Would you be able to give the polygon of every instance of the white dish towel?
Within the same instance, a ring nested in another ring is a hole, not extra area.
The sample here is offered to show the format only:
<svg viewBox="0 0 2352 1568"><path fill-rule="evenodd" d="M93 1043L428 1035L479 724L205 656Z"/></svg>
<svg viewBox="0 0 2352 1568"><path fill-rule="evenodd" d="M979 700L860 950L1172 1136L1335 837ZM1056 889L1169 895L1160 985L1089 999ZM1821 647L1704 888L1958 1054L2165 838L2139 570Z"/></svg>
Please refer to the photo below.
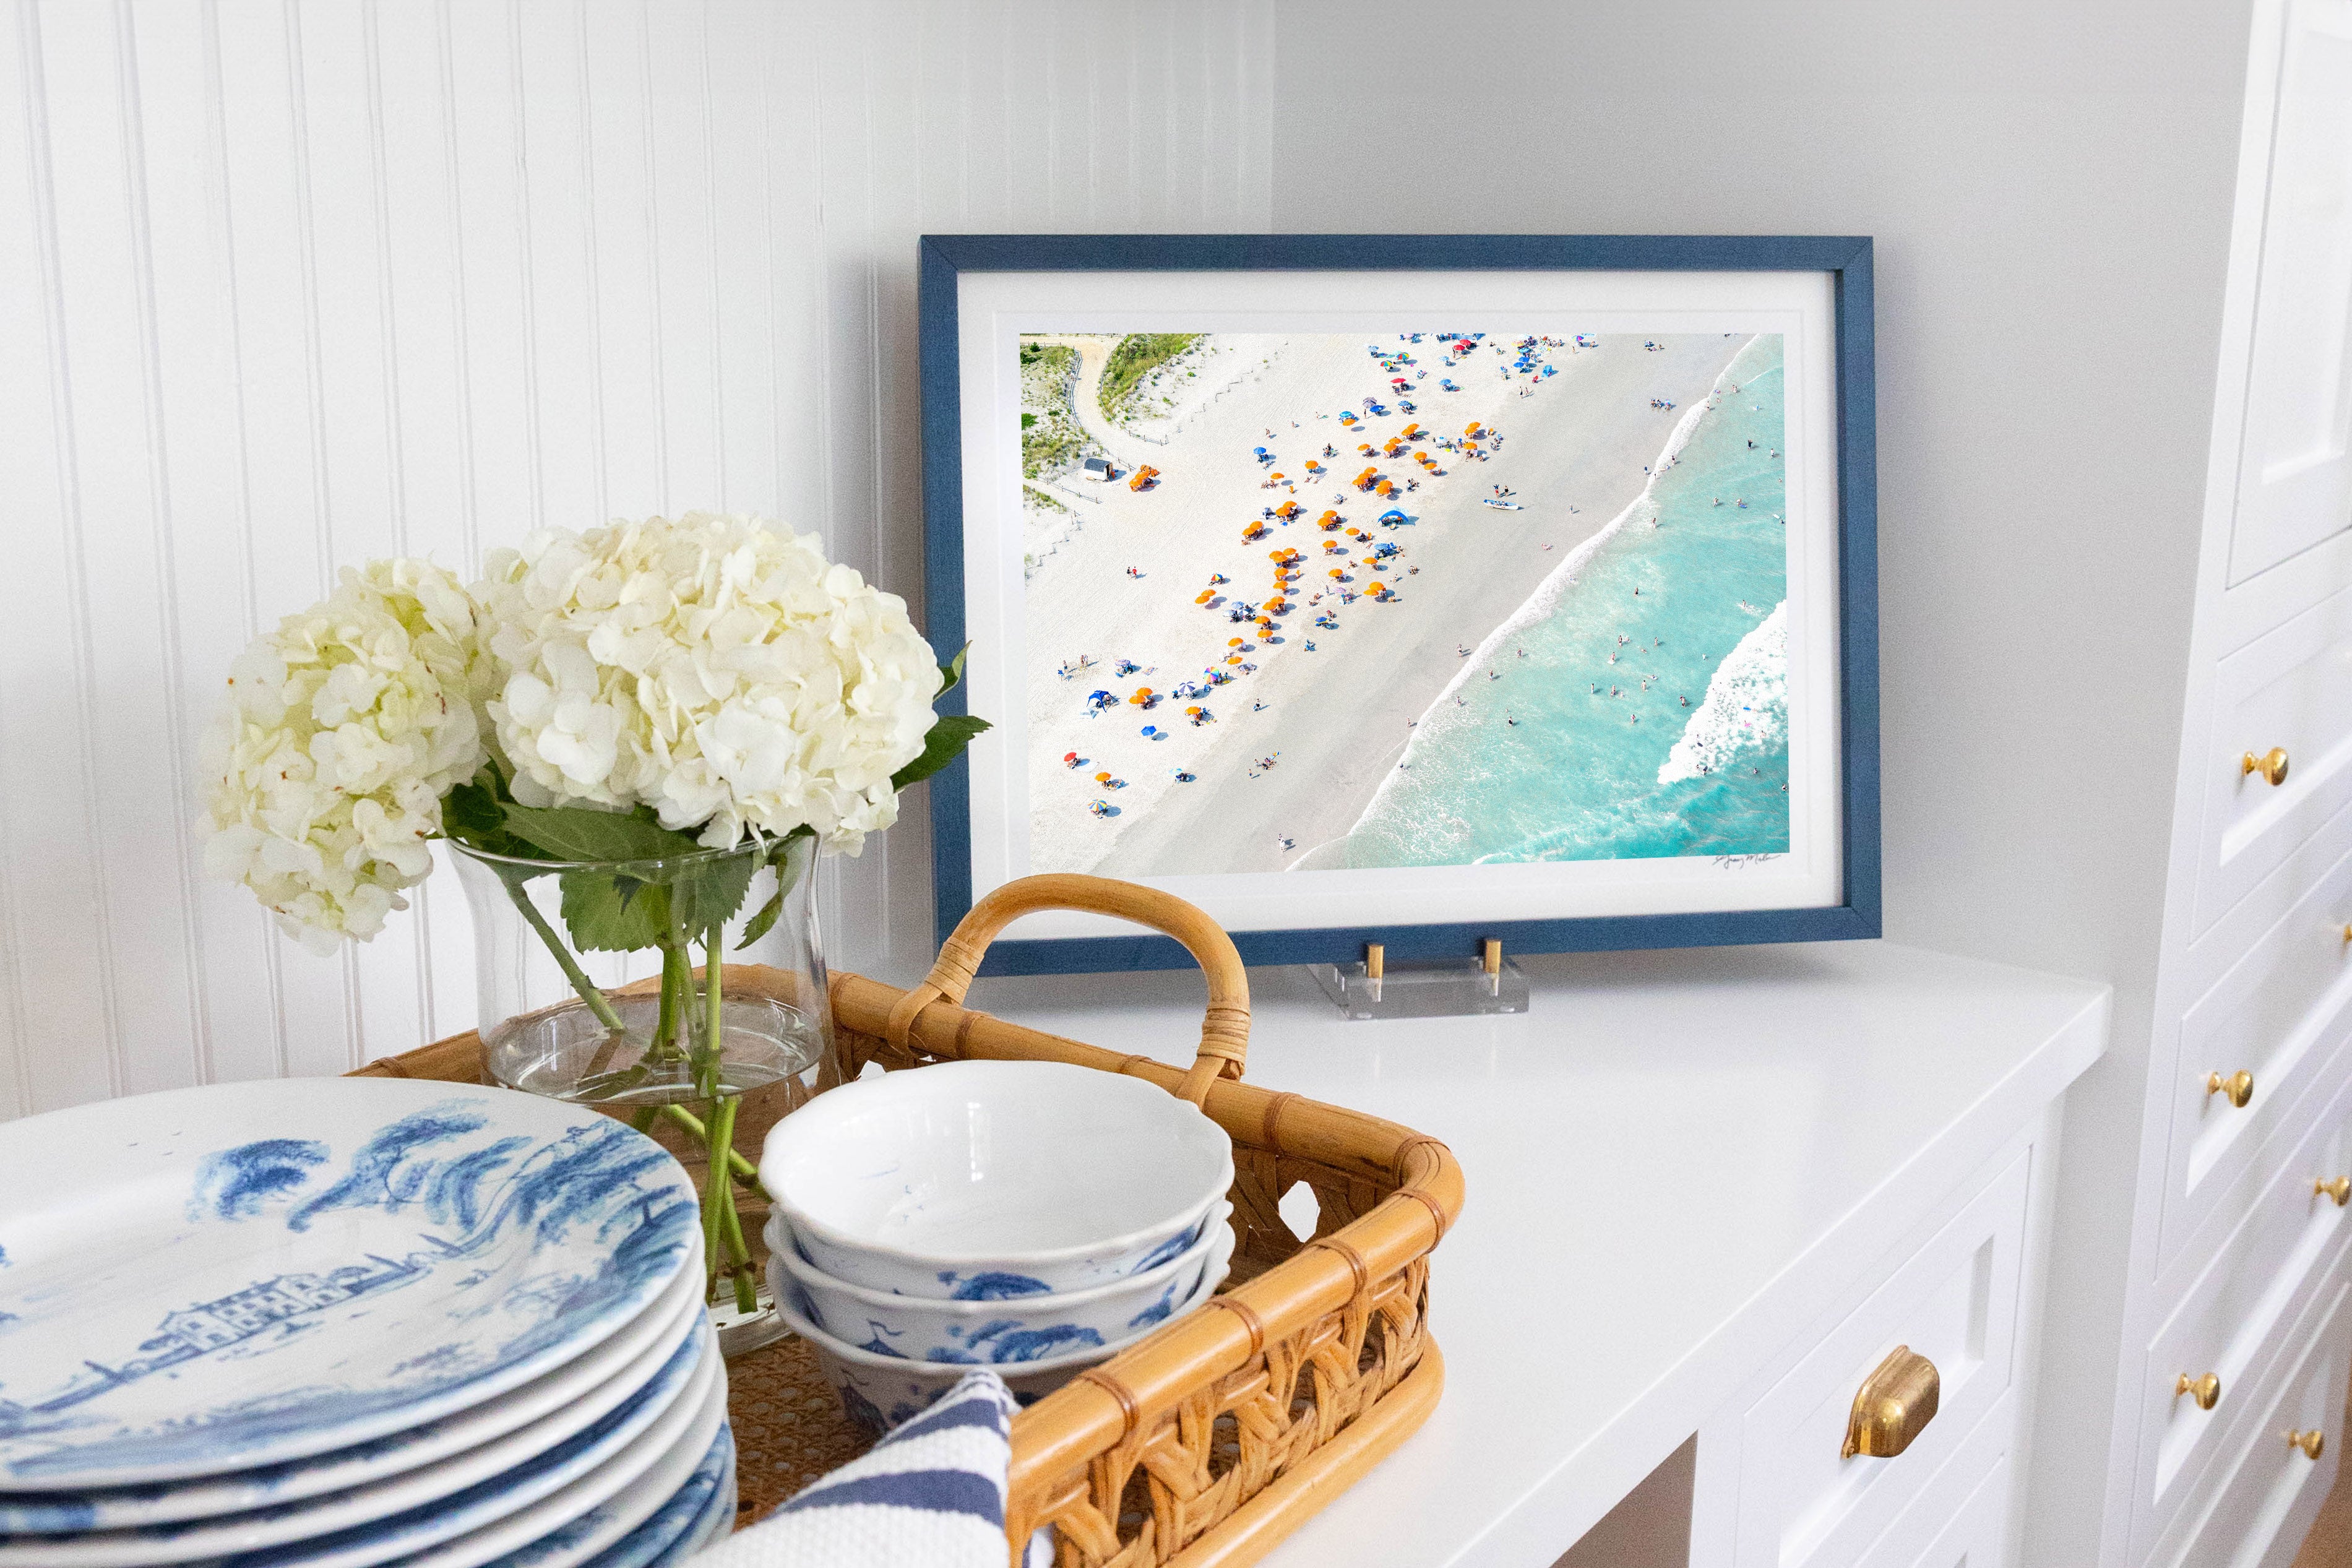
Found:
<svg viewBox="0 0 2352 1568"><path fill-rule="evenodd" d="M723 1540L693 1558L693 1568L1005 1568L1004 1511L1013 1398L995 1373L981 1367L968 1373L939 1402L888 1434L868 1453L821 1479L774 1510L766 1520ZM1030 1543L1029 1562L1050 1562L1050 1531L1041 1530Z"/></svg>

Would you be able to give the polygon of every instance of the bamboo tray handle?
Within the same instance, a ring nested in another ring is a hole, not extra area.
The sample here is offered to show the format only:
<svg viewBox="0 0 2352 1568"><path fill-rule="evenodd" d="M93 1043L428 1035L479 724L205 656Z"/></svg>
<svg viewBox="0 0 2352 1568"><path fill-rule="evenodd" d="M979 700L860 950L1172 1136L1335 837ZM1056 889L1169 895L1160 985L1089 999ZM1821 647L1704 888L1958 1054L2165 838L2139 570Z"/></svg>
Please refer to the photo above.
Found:
<svg viewBox="0 0 2352 1568"><path fill-rule="evenodd" d="M975 903L945 941L926 981L906 993L890 1011L885 1037L903 1048L918 1015L936 1001L960 1006L989 945L1007 924L1024 914L1047 910L1070 910L1104 914L1149 927L1178 940L1199 963L1208 981L1209 999L1195 1062L1174 1092L1197 1107L1204 1101L1210 1084L1219 1077L1239 1079L1245 1062L1249 1016L1247 980L1244 963L1226 932L1203 910L1172 895L1133 883L1084 875L1044 874L1019 879L996 889Z"/></svg>

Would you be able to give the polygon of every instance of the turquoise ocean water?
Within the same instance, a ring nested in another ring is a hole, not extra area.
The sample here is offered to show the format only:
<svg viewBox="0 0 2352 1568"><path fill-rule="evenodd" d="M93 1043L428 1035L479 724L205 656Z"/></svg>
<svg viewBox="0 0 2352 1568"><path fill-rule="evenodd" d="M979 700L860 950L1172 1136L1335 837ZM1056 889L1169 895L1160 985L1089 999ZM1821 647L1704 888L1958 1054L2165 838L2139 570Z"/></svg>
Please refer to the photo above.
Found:
<svg viewBox="0 0 2352 1568"><path fill-rule="evenodd" d="M1786 852L1790 842L1784 654L1775 637L1786 593L1783 460L1769 454L1785 450L1780 337L1761 334L1744 347L1723 375L1713 406L1697 415L1679 455L1617 531L1546 583L1423 720L1402 761L1347 837L1344 864L1362 868Z"/></svg>

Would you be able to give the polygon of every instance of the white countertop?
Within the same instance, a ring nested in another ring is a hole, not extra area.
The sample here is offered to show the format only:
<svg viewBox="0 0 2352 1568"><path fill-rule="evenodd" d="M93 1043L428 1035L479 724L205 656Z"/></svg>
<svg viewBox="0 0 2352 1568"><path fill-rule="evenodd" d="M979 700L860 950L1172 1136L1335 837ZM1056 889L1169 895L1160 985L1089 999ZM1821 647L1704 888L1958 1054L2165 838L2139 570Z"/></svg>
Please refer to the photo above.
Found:
<svg viewBox="0 0 2352 1568"><path fill-rule="evenodd" d="M1530 958L1531 1011L1507 1017L1343 1023L1302 968L1253 970L1249 1081L1360 1109L1444 1139L1465 1170L1467 1205L1433 1260L1432 1328L1447 1361L1447 1386L1436 1412L1397 1452L1264 1560L1276 1568L1549 1564L1960 1180L2094 1060L2105 1043L2106 989L2095 984L1874 942ZM1189 1062L1205 990L1196 973L987 979L974 987L971 1005L1092 1044Z"/></svg>

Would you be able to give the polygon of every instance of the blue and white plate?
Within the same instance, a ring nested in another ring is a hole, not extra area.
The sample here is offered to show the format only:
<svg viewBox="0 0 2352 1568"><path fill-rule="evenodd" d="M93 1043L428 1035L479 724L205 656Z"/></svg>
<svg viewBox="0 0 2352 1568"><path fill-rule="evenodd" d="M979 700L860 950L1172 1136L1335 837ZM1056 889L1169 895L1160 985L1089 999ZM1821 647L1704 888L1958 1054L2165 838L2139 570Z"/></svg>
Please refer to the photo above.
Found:
<svg viewBox="0 0 2352 1568"><path fill-rule="evenodd" d="M653 1141L594 1112L514 1091L407 1079L307 1079L211 1086L92 1104L0 1128L0 1489L47 1491L177 1480L299 1459L419 1426L493 1398L572 1360L636 1319L693 1258L698 1205L686 1173Z"/></svg>
<svg viewBox="0 0 2352 1568"><path fill-rule="evenodd" d="M694 1261L639 1318L577 1359L520 1387L455 1415L347 1449L205 1480L84 1492L0 1493L0 1535L123 1529L271 1508L434 1468L448 1490L518 1464L591 1424L646 1383L705 1321L698 1244Z"/></svg>
<svg viewBox="0 0 2352 1568"><path fill-rule="evenodd" d="M730 1426L724 1425L688 1480L648 1519L583 1564L580 1568L661 1568L684 1560L717 1538L731 1523L736 1510L735 1452Z"/></svg>
<svg viewBox="0 0 2352 1568"><path fill-rule="evenodd" d="M679 1562L726 1538L735 1528L739 1510L738 1463L730 1428L725 1430L724 1467L719 1484L688 1534L659 1560L663 1563Z"/></svg>
<svg viewBox="0 0 2352 1568"><path fill-rule="evenodd" d="M602 1470L524 1511L458 1539L398 1560L400 1568L580 1568L654 1515L688 1479L710 1450L726 1423L726 1384L722 1374L689 1423L663 1446L652 1435ZM261 1568L260 1564L237 1563L234 1568Z"/></svg>
<svg viewBox="0 0 2352 1568"><path fill-rule="evenodd" d="M0 1565L9 1568L133 1568L232 1557L292 1543L308 1562L374 1562L468 1531L555 1492L632 1445L676 1405L693 1411L719 1374L715 1336L706 1322L649 1379L598 1419L507 1467L481 1469L468 1454L352 1491L223 1518L68 1536L37 1536L0 1542Z"/></svg>

